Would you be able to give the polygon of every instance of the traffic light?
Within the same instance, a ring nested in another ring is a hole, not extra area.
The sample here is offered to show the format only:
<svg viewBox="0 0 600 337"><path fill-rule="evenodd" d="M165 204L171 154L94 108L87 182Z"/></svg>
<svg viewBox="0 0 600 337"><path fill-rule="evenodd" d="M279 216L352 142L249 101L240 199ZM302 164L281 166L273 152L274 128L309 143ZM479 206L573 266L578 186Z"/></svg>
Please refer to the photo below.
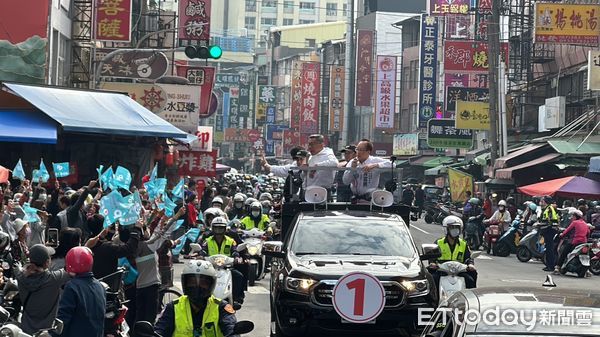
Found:
<svg viewBox="0 0 600 337"><path fill-rule="evenodd" d="M193 59L197 58L200 59L220 59L223 53L222 48L216 45L212 46L187 46L185 49L185 54L188 58Z"/></svg>

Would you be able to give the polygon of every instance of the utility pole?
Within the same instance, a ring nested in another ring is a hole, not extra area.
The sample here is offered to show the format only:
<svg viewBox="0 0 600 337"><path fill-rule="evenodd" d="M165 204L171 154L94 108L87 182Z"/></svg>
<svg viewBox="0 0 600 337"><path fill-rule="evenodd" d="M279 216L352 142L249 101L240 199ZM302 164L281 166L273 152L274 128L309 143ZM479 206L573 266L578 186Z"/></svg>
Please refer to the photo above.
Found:
<svg viewBox="0 0 600 337"><path fill-rule="evenodd" d="M490 156L492 167L497 159L498 151L498 100L503 98L499 97L499 79L498 77L500 53L500 12L501 0L492 0L492 13L490 21L488 23L488 34L489 90L489 107L490 129L489 135L491 148Z"/></svg>

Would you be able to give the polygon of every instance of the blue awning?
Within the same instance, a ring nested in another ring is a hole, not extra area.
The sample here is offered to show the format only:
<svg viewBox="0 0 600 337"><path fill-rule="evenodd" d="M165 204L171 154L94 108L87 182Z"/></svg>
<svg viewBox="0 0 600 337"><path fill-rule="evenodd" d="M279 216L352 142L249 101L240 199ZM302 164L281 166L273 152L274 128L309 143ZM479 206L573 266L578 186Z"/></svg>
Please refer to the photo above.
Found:
<svg viewBox="0 0 600 337"><path fill-rule="evenodd" d="M55 122L39 111L17 110L0 110L0 142L21 142L32 143L57 144L57 126Z"/></svg>
<svg viewBox="0 0 600 337"><path fill-rule="evenodd" d="M155 137L166 138L187 138L187 133L175 127L139 104L126 95L120 93L38 86L34 86L9 83L2 83L15 94L21 97L43 112L62 126L64 131L71 132Z"/></svg>

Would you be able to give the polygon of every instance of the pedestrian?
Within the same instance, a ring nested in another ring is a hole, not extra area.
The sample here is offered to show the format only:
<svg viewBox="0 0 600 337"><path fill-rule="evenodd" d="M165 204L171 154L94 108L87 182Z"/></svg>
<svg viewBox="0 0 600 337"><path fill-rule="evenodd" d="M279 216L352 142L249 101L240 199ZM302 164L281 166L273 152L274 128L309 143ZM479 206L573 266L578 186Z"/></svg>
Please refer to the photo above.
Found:
<svg viewBox="0 0 600 337"><path fill-rule="evenodd" d="M57 316L63 323L63 330L61 334L51 331L50 334L54 336L69 337L104 337L104 324L106 305L106 293L104 288L100 282L94 278L92 271L94 260L93 254L89 248L85 247L74 247L67 254L66 259L66 270L73 278L65 287L59 305Z"/></svg>
<svg viewBox="0 0 600 337"><path fill-rule="evenodd" d="M409 206L412 206L414 200L415 194L411 185L407 185L405 189L403 190L402 195L402 203Z"/></svg>
<svg viewBox="0 0 600 337"><path fill-rule="evenodd" d="M414 203L417 208L418 206L418 212L417 214L419 219L421 216L423 211L425 200L425 193L423 189L421 184L418 184L415 190L415 201Z"/></svg>
<svg viewBox="0 0 600 337"><path fill-rule="evenodd" d="M63 270L49 271L51 256L56 252L52 248L39 244L31 247L29 254L30 263L26 264L23 270L16 270L20 299L23 306L23 312L21 320L21 327L26 334L33 334L42 329L46 329L51 327L56 316L59 303L61 288L70 278L68 273Z"/></svg>

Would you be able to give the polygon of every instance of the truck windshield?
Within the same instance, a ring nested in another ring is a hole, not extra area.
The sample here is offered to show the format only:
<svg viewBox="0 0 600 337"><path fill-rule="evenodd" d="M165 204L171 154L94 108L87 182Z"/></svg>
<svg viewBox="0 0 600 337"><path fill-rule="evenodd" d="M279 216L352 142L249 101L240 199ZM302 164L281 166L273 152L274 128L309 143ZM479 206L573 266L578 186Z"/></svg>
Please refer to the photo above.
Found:
<svg viewBox="0 0 600 337"><path fill-rule="evenodd" d="M345 255L371 255L413 257L416 253L409 232L406 227L396 221L380 219L330 219L301 220L298 224L292 240L291 251L298 255L310 254Z"/></svg>

